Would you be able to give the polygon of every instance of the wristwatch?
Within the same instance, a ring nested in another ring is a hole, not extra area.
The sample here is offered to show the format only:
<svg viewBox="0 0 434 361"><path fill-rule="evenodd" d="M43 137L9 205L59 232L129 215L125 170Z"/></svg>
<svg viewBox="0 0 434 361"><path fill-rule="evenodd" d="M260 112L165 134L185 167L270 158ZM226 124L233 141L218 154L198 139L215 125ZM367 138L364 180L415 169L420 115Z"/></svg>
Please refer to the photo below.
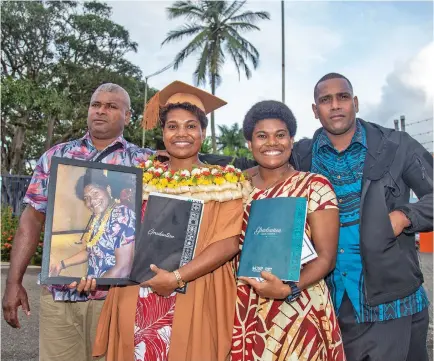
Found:
<svg viewBox="0 0 434 361"><path fill-rule="evenodd" d="M284 281L283 283L287 284L291 289L291 293L285 300L285 302L289 304L301 296L301 291L298 287L295 282L289 281Z"/></svg>
<svg viewBox="0 0 434 361"><path fill-rule="evenodd" d="M183 288L185 286L185 282L183 281L181 276L178 270L177 270L173 271L173 272L176 278L178 284L178 288Z"/></svg>

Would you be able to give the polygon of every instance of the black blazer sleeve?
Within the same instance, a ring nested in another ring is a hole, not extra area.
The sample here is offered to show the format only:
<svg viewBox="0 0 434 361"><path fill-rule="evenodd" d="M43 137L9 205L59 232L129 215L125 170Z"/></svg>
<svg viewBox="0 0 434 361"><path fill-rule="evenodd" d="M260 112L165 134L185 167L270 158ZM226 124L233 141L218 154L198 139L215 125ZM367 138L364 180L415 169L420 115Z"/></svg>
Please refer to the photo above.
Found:
<svg viewBox="0 0 434 361"><path fill-rule="evenodd" d="M415 203L411 203L398 207L399 210L403 211L412 223L410 227L404 231L408 233L433 231L433 156L418 142L406 133L404 133L402 141L407 143L407 149L405 163L403 173L403 179L407 186L413 190L418 197L419 201Z"/></svg>
<svg viewBox="0 0 434 361"><path fill-rule="evenodd" d="M235 167L244 170L255 166L258 164L254 161L243 157L237 158L234 157L215 154L200 154L199 157L200 160L205 163L215 165L225 166L232 163Z"/></svg>

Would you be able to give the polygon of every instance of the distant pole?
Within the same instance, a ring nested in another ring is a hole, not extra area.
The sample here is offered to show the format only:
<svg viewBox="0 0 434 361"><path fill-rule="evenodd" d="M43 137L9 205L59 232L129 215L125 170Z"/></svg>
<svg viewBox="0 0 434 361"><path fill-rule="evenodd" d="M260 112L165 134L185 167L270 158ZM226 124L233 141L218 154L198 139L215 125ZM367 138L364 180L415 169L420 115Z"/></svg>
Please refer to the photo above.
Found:
<svg viewBox="0 0 434 361"><path fill-rule="evenodd" d="M145 115L147 103L148 83L148 77L145 77L145 91L144 110L143 114ZM142 130L142 148L144 148L145 144L145 128L143 125Z"/></svg>
<svg viewBox="0 0 434 361"><path fill-rule="evenodd" d="M281 18L282 24L282 29L281 27L282 33L282 102L285 103L285 32L284 13L284 0L281 0L281 14L282 20Z"/></svg>
<svg viewBox="0 0 434 361"><path fill-rule="evenodd" d="M399 123L398 119L394 119L394 127L396 131L399 131Z"/></svg>
<svg viewBox="0 0 434 361"><path fill-rule="evenodd" d="M174 62L172 62L163 68L147 76L145 76L145 97L144 110L143 114L145 114L147 102L148 86L148 79L152 77L160 74L164 72L173 66ZM146 131L144 127L143 126L142 133L142 148L144 148L145 138L145 133Z"/></svg>
<svg viewBox="0 0 434 361"><path fill-rule="evenodd" d="M405 132L405 116L403 115L400 116L401 127L401 131Z"/></svg>

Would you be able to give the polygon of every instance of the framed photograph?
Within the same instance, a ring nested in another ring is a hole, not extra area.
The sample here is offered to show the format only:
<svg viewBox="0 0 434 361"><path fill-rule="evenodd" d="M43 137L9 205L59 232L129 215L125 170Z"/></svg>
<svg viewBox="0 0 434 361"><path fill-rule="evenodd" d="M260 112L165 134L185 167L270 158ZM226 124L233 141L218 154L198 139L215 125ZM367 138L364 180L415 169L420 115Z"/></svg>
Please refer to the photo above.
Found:
<svg viewBox="0 0 434 361"><path fill-rule="evenodd" d="M52 161L48 193L48 206L46 216L41 279L41 284L68 284L89 276L97 280L97 285L123 285L132 283L129 279L134 255L136 236L139 232L142 198L142 169L138 168L53 157Z"/></svg>

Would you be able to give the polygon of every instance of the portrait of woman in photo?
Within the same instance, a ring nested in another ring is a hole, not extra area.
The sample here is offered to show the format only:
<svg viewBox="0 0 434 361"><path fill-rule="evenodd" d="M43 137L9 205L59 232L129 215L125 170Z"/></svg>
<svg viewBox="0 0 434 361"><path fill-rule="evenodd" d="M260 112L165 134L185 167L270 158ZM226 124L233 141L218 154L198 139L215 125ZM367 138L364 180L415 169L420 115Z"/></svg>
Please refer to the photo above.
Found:
<svg viewBox="0 0 434 361"><path fill-rule="evenodd" d="M102 170L88 168L85 174L78 179L75 188L75 194L91 212L91 216L80 240L82 250L73 256L63 259L55 263L50 264L50 277L62 275L62 270L72 266L87 262L87 276L94 278L127 278L130 272L134 253L134 247L136 216L134 211L114 198L113 198L109 180Z"/></svg>

